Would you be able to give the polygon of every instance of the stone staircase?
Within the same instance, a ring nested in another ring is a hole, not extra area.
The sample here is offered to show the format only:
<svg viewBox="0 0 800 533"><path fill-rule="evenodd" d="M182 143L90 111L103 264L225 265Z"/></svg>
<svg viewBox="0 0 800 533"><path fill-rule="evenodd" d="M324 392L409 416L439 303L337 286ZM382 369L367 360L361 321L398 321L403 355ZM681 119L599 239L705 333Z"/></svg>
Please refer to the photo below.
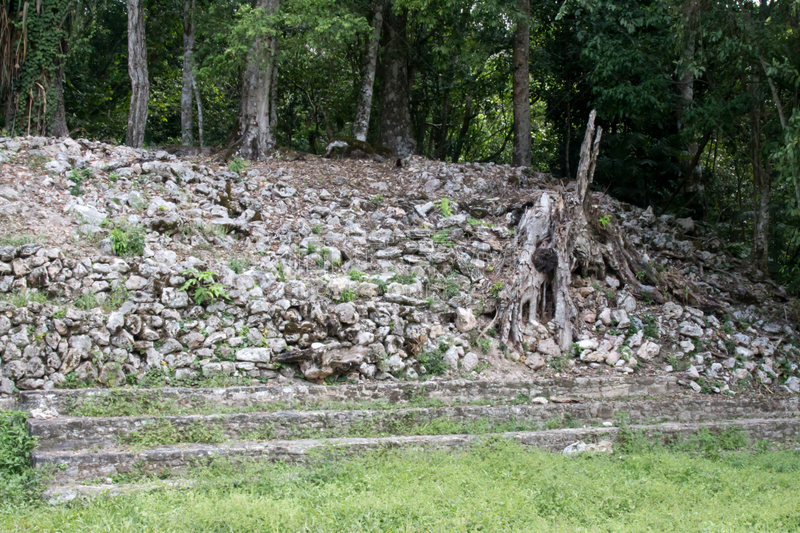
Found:
<svg viewBox="0 0 800 533"><path fill-rule="evenodd" d="M690 393L672 377L614 376L598 378L557 379L541 378L523 382L468 381L390 382L327 386L306 384L206 389L122 389L27 391L20 393L16 407L35 414L29 421L30 432L40 439L32 458L35 467L52 467L50 497L64 500L81 493L117 491L118 481L134 479L142 473L178 479L182 468L221 459L301 462L315 454L333 450L344 455L384 447L464 448L477 439L498 436L559 452L574 442L617 441L621 424L664 441L689 436L702 430L714 432L735 428L743 429L749 441L796 443L800 437L798 396L752 396L744 398Z"/></svg>

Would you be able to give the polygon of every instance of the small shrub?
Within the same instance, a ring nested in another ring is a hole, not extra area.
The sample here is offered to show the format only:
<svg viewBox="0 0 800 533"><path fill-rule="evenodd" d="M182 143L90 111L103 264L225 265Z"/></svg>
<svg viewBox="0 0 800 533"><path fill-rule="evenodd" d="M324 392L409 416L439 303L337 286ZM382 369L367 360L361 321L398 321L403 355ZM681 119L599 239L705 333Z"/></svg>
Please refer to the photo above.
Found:
<svg viewBox="0 0 800 533"><path fill-rule="evenodd" d="M131 256L142 256L144 252L145 236L145 231L141 226L136 225L123 228L114 228L111 233L110 238L113 252L118 256L124 257Z"/></svg>
<svg viewBox="0 0 800 533"><path fill-rule="evenodd" d="M445 342L440 342L437 348L433 350L423 352L416 357L420 365L424 366L427 373L434 375L440 375L445 373L448 368L444 361L444 354L450 348Z"/></svg>
<svg viewBox="0 0 800 533"><path fill-rule="evenodd" d="M444 299L447 300L451 298L459 296L461 292L460 287L459 287L454 274L452 274L445 278L443 291Z"/></svg>
<svg viewBox="0 0 800 533"><path fill-rule="evenodd" d="M607 214L598 218L598 222L604 230L610 223L611 221L611 215Z"/></svg>
<svg viewBox="0 0 800 533"><path fill-rule="evenodd" d="M339 300L340 303L345 303L354 301L356 299L356 295L355 290L347 288L349 289L344 289Z"/></svg>
<svg viewBox="0 0 800 533"><path fill-rule="evenodd" d="M504 287L503 283L499 282L496 282L490 289L490 293L494 298L498 298L500 294Z"/></svg>
<svg viewBox="0 0 800 533"><path fill-rule="evenodd" d="M93 178L93 174L91 170L86 168L80 170L76 169L72 170L68 178L73 184L70 189L70 194L73 196L80 196L83 192L82 184L89 179Z"/></svg>
<svg viewBox="0 0 800 533"><path fill-rule="evenodd" d="M646 313L642 318L644 324L643 331L644 336L650 338L658 338L659 334L658 325L657 327L655 318L652 313Z"/></svg>
<svg viewBox="0 0 800 533"><path fill-rule="evenodd" d="M82 294L82 295L75 299L73 303L76 308L86 311L96 308L98 306L98 302L96 296L96 292L90 291Z"/></svg>
<svg viewBox="0 0 800 533"><path fill-rule="evenodd" d="M236 257L238 258L233 258L229 260L228 265L230 269L234 271L237 275L240 274L250 267L250 262L246 259Z"/></svg>
<svg viewBox="0 0 800 533"><path fill-rule="evenodd" d="M443 217L450 217L454 215L450 206L450 202L448 198L442 198L439 203L440 210Z"/></svg>
<svg viewBox="0 0 800 533"><path fill-rule="evenodd" d="M412 284L416 282L416 276L415 272L410 274L395 274L390 281L404 285L408 285Z"/></svg>
<svg viewBox="0 0 800 533"><path fill-rule="evenodd" d="M486 354L488 353L491 347L491 341L487 338L482 338L477 340L477 343L483 353Z"/></svg>
<svg viewBox="0 0 800 533"><path fill-rule="evenodd" d="M236 158L228 163L228 169L233 172L241 176L241 173L245 170L246 166L244 159L240 158Z"/></svg>
<svg viewBox="0 0 800 533"><path fill-rule="evenodd" d="M199 271L192 269L188 270L184 270L182 274L189 278L180 289L183 291L191 291L193 299L197 305L202 305L206 302L212 302L221 299L228 299L229 297L221 284L214 281L216 273L209 271Z"/></svg>
<svg viewBox="0 0 800 533"><path fill-rule="evenodd" d="M315 235L319 235L321 233L322 229L322 225L320 224L314 224L312 227L312 231Z"/></svg>
<svg viewBox="0 0 800 533"><path fill-rule="evenodd" d="M388 282L380 278L373 278L370 283L376 284L378 287L378 291L379 295L385 295L387 291L388 286Z"/></svg>
<svg viewBox="0 0 800 533"><path fill-rule="evenodd" d="M37 443L37 438L29 434L26 425L27 414L19 411L2 411L0 415L0 511L9 511L15 506L23 504L37 502L41 489L41 471L36 471L32 468L30 455Z"/></svg>
<svg viewBox="0 0 800 533"><path fill-rule="evenodd" d="M352 269L348 272L348 276L350 280L355 282L359 282L365 279L366 278L366 274L362 271L356 269Z"/></svg>

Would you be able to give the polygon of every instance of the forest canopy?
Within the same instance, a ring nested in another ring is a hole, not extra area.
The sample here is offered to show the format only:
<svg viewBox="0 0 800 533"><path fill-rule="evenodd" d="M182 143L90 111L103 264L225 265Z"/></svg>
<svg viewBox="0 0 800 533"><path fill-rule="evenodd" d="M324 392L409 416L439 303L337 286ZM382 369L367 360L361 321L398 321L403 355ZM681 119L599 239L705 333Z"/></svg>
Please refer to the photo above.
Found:
<svg viewBox="0 0 800 533"><path fill-rule="evenodd" d="M693 218L714 228L725 246L741 258L751 257L754 273L786 283L793 292L800 291L800 0L566 0L562 3L521 0L253 0L0 0L0 127L3 135L65 135L143 146L178 145L216 147L245 158L265 159L281 147L319 155L332 140L354 138L404 157L412 153L437 160L507 163L569 179L575 176L585 125L591 109L604 132L593 186L661 215Z"/></svg>

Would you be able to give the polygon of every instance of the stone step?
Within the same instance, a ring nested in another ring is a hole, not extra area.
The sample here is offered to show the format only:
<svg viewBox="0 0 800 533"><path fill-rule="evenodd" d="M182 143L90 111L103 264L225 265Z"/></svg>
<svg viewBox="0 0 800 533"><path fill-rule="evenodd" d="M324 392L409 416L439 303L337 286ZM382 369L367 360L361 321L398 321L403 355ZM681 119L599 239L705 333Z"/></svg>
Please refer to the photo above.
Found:
<svg viewBox="0 0 800 533"><path fill-rule="evenodd" d="M512 400L517 397L563 396L605 399L640 396L659 397L686 390L677 383L676 376L611 376L597 377L535 378L527 381L433 380L422 382L367 382L354 384L320 385L301 383L247 387L213 388L200 389L180 388L138 389L132 388L110 389L79 389L20 392L16 407L21 410L52 409L64 415L89 402L100 402L108 398L126 402L146 401L165 408L209 410L209 406L228 409L245 408L273 403L302 404L325 402L374 402L403 403L412 400L435 400L447 404L467 403L476 401L499 402Z"/></svg>
<svg viewBox="0 0 800 533"><path fill-rule="evenodd" d="M425 431L425 424L443 423L484 425L494 432L502 424L513 425L515 429L537 429L541 427L563 427L585 425L600 425L603 421L622 420L628 423L697 422L743 418L789 418L798 414L799 398L756 397L736 399L723 396L703 396L690 393L670 399L649 400L639 399L600 401L586 400L581 403L561 403L490 406L471 405L450 407L354 410L296 410L209 415L73 418L59 418L48 420L29 420L29 431L39 440L38 449L44 451L95 449L118 446L134 438L168 429L190 441L192 434L201 436L194 438L203 442L215 441L244 440L300 439L314 436L389 435L407 435Z"/></svg>
<svg viewBox="0 0 800 533"><path fill-rule="evenodd" d="M512 439L524 445L536 446L558 451L577 441L594 442L602 440L617 441L621 428L613 427L593 428L565 429L473 435L396 436L377 438L350 438L233 442L221 444L196 444L165 446L143 450L108 448L96 452L76 451L34 451L31 459L35 468L52 467L52 484L65 484L105 478L121 474L164 474L179 470L190 465L203 465L219 459L301 462L309 458L310 452L337 451L348 455L379 448L410 447L444 449L460 449L486 438L497 437ZM800 418L783 419L753 419L696 423L671 423L629 426L631 430L641 431L646 437L667 440L688 436L705 429L714 432L736 428L744 431L751 443L762 439L771 442L795 442L800 432Z"/></svg>

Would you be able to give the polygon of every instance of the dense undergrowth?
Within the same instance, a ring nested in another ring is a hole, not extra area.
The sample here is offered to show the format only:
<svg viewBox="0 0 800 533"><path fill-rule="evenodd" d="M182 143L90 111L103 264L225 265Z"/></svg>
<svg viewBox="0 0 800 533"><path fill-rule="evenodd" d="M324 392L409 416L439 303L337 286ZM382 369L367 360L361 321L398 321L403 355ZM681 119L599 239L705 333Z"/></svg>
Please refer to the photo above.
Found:
<svg viewBox="0 0 800 533"><path fill-rule="evenodd" d="M182 490L160 489L54 507L24 504L0 516L0 531L118 532L141 531L177 532L350 531L549 531L682 532L797 531L800 527L800 511L796 496L800 487L800 453L796 451L766 451L724 452L743 443L742 435L733 432L722 435L705 434L664 447L633 433L619 444L615 456L589 455L569 457L528 449L505 440L488 440L464 452L381 450L360 458L345 458L330 450L305 467L276 464L230 464L222 462L186 473L194 483ZM149 481L132 477L123 481Z"/></svg>
<svg viewBox="0 0 800 533"><path fill-rule="evenodd" d="M41 489L42 473L31 468L30 459L30 453L36 444L36 439L28 434L26 426L26 413L14 411L0 411L0 512L5 512L17 506L36 502Z"/></svg>

